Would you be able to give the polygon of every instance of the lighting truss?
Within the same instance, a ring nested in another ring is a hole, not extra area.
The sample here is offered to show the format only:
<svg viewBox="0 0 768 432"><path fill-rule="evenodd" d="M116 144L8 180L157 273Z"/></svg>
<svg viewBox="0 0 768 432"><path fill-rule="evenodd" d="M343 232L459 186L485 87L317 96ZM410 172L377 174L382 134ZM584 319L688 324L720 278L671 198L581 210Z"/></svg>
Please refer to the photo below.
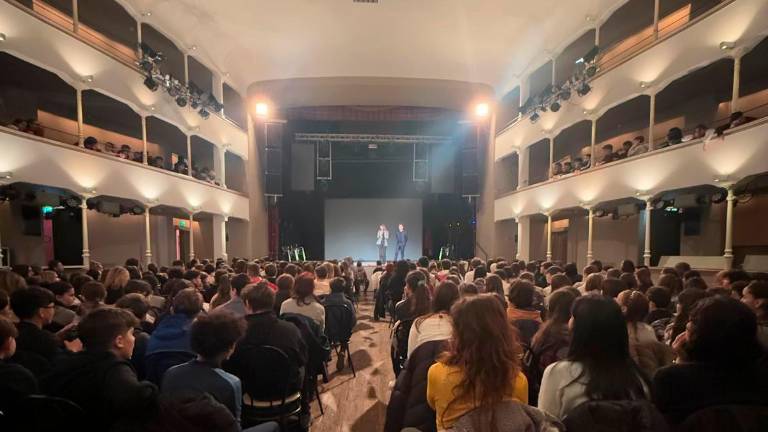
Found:
<svg viewBox="0 0 768 432"><path fill-rule="evenodd" d="M178 79L170 75L161 73L159 65L166 59L163 53L154 50L143 41L138 47L139 59L136 64L144 75L144 85L152 91L157 91L160 87L174 99L179 107L184 107L188 105L191 109L196 110L202 118L207 119L211 112L220 112L224 106L209 92L203 91L193 84L185 85Z"/></svg>
<svg viewBox="0 0 768 432"><path fill-rule="evenodd" d="M394 135L372 134L338 134L316 133L295 133L295 140L300 141L310 141L349 142L386 143L408 143L412 144L416 143L439 144L448 143L452 142L452 138L445 136L413 135Z"/></svg>

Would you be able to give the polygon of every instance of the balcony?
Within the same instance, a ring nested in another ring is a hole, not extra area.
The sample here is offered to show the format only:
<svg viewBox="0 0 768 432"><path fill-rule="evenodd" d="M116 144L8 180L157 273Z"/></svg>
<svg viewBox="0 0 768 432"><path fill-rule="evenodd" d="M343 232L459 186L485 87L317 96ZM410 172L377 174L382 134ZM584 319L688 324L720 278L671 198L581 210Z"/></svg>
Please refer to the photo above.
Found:
<svg viewBox="0 0 768 432"><path fill-rule="evenodd" d="M743 0L735 2L724 3L699 16L694 16L673 30L668 25L662 36L619 60L612 60L613 64L607 69L602 70L591 82L592 91L584 97L574 97L558 111L544 113L535 125L523 117L499 132L496 137L495 158L500 159L535 143L548 135L554 137L568 127L586 119L596 119L612 108L643 94L649 95L658 92L671 82L704 65L710 64L725 57L740 57L763 37L764 24L768 19L768 6L762 0ZM737 48L732 51L724 51L719 45L725 41L735 42Z"/></svg>
<svg viewBox="0 0 768 432"><path fill-rule="evenodd" d="M665 191L704 185L717 184L716 178L737 180L768 171L768 147L765 143L765 137L768 132L768 118L764 118L725 131L722 137L700 138L598 167L575 175L565 176L540 184L524 187L501 197L495 201L494 218L498 221L555 210L628 198L646 194L657 195Z"/></svg>
<svg viewBox="0 0 768 432"><path fill-rule="evenodd" d="M110 154L96 152L43 137L0 126L0 171L13 174L7 182L20 182L42 185L67 190L86 196L96 194L145 203L153 202L178 208L234 217L245 220L249 220L249 201L246 195L181 174L120 158ZM60 130L59 137L77 138Z"/></svg>
<svg viewBox="0 0 768 432"><path fill-rule="evenodd" d="M142 84L143 77L132 62L136 55L133 47L138 38L130 35L131 25L138 26L138 21L122 10L119 31L99 24L95 19L88 21L87 7L80 20L74 19L66 7L67 2L34 0L20 2L9 0L0 2L0 25L7 38L0 47L4 51L54 73L75 89L96 91L126 105L137 114L146 117L151 115L160 118L182 130L195 130L195 134L218 146L226 146L227 151L248 159L248 138L246 132L219 112L204 121L194 110L178 107L171 97L161 92L152 92ZM222 101L221 81L218 87L210 79L213 93ZM116 3L111 1L97 4L104 7L121 7ZM191 58L180 53L182 59ZM92 6L93 2L82 2ZM191 78L201 76L196 73Z"/></svg>

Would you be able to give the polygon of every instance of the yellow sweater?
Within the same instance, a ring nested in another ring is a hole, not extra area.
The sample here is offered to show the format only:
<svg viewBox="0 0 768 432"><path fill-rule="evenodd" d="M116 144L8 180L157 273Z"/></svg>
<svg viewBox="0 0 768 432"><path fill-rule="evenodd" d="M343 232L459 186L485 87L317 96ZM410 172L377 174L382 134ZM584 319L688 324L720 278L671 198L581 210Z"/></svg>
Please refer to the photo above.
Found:
<svg viewBox="0 0 768 432"><path fill-rule="evenodd" d="M465 400L457 401L448 406L454 398L454 389L461 382L462 372L458 367L450 366L438 362L431 366L428 372L427 397L428 404L436 411L437 425L438 430L444 430L451 427L463 415L477 407L476 401ZM528 385L526 377L521 371L510 382L505 393L504 400L515 400L522 403L528 403Z"/></svg>

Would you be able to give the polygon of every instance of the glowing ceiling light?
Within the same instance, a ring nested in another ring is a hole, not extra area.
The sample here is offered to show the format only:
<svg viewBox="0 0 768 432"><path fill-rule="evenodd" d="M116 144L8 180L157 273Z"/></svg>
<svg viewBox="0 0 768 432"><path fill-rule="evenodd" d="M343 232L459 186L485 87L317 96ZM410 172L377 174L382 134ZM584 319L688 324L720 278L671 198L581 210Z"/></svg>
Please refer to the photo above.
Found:
<svg viewBox="0 0 768 432"><path fill-rule="evenodd" d="M735 47L735 43L734 42L726 41L722 41L724 42L720 42L719 47L722 50L726 51L731 50Z"/></svg>
<svg viewBox="0 0 768 432"><path fill-rule="evenodd" d="M260 117L267 117L269 113L269 107L267 103L263 102L258 102L255 107L256 115Z"/></svg>
<svg viewBox="0 0 768 432"><path fill-rule="evenodd" d="M480 118L484 118L488 116L490 112L490 108L488 104L486 103L478 103L475 107L475 113L476 117Z"/></svg>

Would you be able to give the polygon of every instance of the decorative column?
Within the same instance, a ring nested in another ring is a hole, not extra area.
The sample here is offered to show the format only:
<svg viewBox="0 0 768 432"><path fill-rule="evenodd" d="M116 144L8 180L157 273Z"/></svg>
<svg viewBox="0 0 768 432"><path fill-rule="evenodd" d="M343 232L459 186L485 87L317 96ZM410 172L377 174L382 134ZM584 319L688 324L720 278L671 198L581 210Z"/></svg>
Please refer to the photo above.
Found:
<svg viewBox="0 0 768 432"><path fill-rule="evenodd" d="M653 33L653 37L654 41L658 40L659 26L660 4L660 0L655 0L654 3L654 10Z"/></svg>
<svg viewBox="0 0 768 432"><path fill-rule="evenodd" d="M586 259L588 264L594 259L593 250L593 230L594 212L594 208L591 206L587 208L588 212L588 225L587 246Z"/></svg>
<svg viewBox="0 0 768 432"><path fill-rule="evenodd" d="M214 258L223 258L226 262L228 258L226 244L226 223L228 220L228 216L224 215L214 215L212 219L213 231L213 250Z"/></svg>
<svg viewBox="0 0 768 432"><path fill-rule="evenodd" d="M225 144L221 146L217 146L214 156L214 170L216 173L217 179L219 183L222 187L226 187L225 175L226 173L226 150L229 146Z"/></svg>
<svg viewBox="0 0 768 432"><path fill-rule="evenodd" d="M188 170L187 174L192 177L192 160L191 139L191 135L187 134L186 136L187 140L187 156Z"/></svg>
<svg viewBox="0 0 768 432"><path fill-rule="evenodd" d="M516 255L517 259L523 260L527 262L530 258L530 216L519 216L516 218L517 226L517 253Z"/></svg>
<svg viewBox="0 0 768 432"><path fill-rule="evenodd" d="M652 207L651 196L646 196L648 197L644 197L646 206L645 209L645 223L644 244L643 261L645 266L650 266L651 262L651 221Z"/></svg>
<svg viewBox="0 0 768 432"><path fill-rule="evenodd" d="M81 197L82 201L80 206L81 208L82 230L82 256L83 268L87 270L90 268L90 260L89 239L88 220L87 216L88 210L86 201L88 197L86 196Z"/></svg>
<svg viewBox="0 0 768 432"><path fill-rule="evenodd" d="M190 235L189 246L189 259L190 261L194 259L195 258L194 239L194 211L190 211L189 214Z"/></svg>
<svg viewBox="0 0 768 432"><path fill-rule="evenodd" d="M143 145L143 162L145 165L148 164L148 150L147 131L147 127L146 116L143 114L141 114L142 139Z"/></svg>
<svg viewBox="0 0 768 432"><path fill-rule="evenodd" d="M78 140L78 146L84 147L84 127L83 112L82 93L82 89L78 87L76 90L76 106L77 118Z"/></svg>
<svg viewBox="0 0 768 432"><path fill-rule="evenodd" d="M742 56L741 53L737 53L734 57L734 69L732 89L731 109L731 113L739 111L739 102L740 82L740 78L741 60Z"/></svg>
<svg viewBox="0 0 768 432"><path fill-rule="evenodd" d="M727 205L726 209L725 232L724 257L726 261L726 269L731 269L734 256L733 255L732 237L733 223L733 212L735 196L734 191L734 184L729 184L727 187L727 200L726 198Z"/></svg>
<svg viewBox="0 0 768 432"><path fill-rule="evenodd" d="M526 148L521 148L517 150L518 156L518 185L517 189L522 189L528 185L529 165L528 152Z"/></svg>
<svg viewBox="0 0 768 432"><path fill-rule="evenodd" d="M591 142L590 147L591 145L590 156L590 168L594 168L597 159L595 154L596 146L597 119L593 117L591 120L592 124L591 125Z"/></svg>
<svg viewBox="0 0 768 432"><path fill-rule="evenodd" d="M546 257L547 262L552 260L552 211L548 211L544 213L547 217L547 225L546 238L547 242Z"/></svg>
<svg viewBox="0 0 768 432"><path fill-rule="evenodd" d="M651 92L650 95L650 111L649 116L648 139L648 146L650 152L655 148L654 142L654 138L653 134L654 132L655 114L656 96L656 92Z"/></svg>
<svg viewBox="0 0 768 432"><path fill-rule="evenodd" d="M73 0L71 1L72 5L72 12L73 26L73 30L74 34L79 32L79 13L78 2L77 0Z"/></svg>
<svg viewBox="0 0 768 432"><path fill-rule="evenodd" d="M145 208L144 218L145 226L145 241L146 245L145 254L145 265L149 265L152 261L151 235L150 214L151 205L146 205Z"/></svg>
<svg viewBox="0 0 768 432"><path fill-rule="evenodd" d="M554 160L554 141L551 135L547 134L547 138L549 142L549 172L549 179L553 178L552 177L553 166Z"/></svg>

